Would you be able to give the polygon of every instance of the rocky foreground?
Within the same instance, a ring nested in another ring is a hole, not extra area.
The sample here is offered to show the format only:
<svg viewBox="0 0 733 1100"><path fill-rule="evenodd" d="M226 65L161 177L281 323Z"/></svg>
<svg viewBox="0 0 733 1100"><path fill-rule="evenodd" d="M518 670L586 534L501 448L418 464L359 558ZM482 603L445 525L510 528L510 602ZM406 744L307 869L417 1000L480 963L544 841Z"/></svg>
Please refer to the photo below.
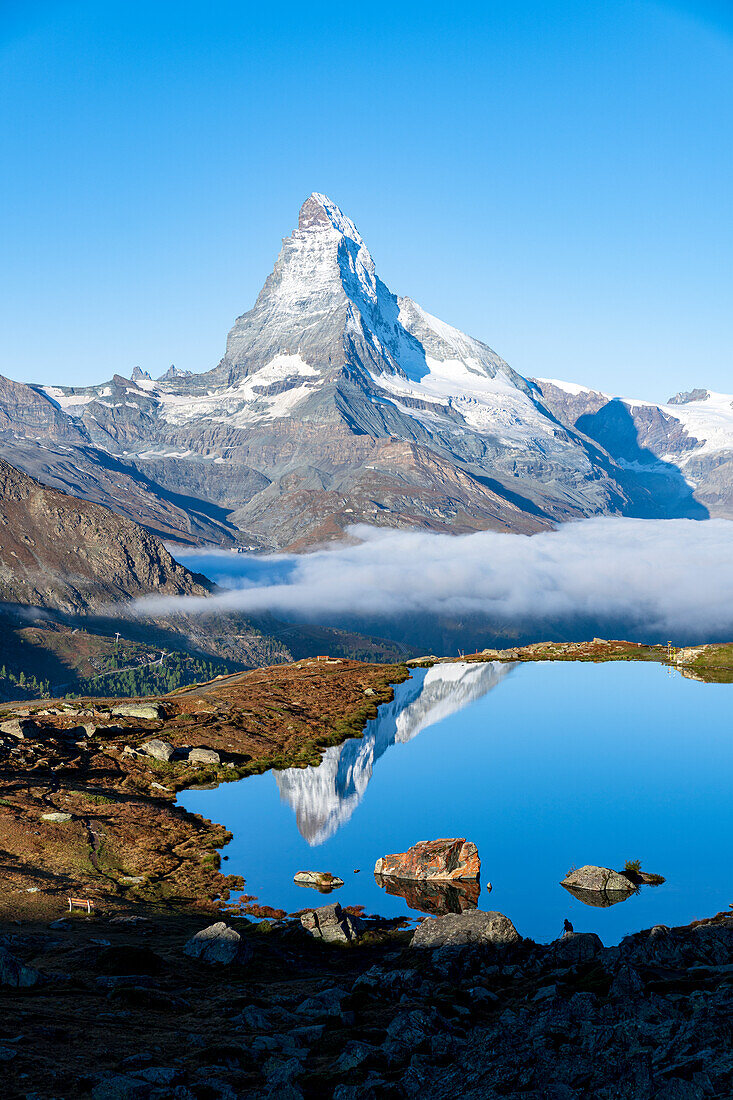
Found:
<svg viewBox="0 0 733 1100"><path fill-rule="evenodd" d="M328 905L300 920L249 922L234 917L212 929L204 916L158 913L80 915L34 926L4 923L0 940L0 1048L4 1096L40 1100L55 1098L221 1100L247 1097L363 1099L381 1097L508 1097L526 1100L569 1100L574 1097L639 1100L696 1100L733 1095L733 917L726 915L683 929L655 928L627 938L619 947L605 949L595 934L570 934L547 946L521 939L505 917L476 912L426 920L415 933L359 928L359 919ZM320 922L336 942L324 943L312 933ZM476 942L460 943L463 922Z"/></svg>

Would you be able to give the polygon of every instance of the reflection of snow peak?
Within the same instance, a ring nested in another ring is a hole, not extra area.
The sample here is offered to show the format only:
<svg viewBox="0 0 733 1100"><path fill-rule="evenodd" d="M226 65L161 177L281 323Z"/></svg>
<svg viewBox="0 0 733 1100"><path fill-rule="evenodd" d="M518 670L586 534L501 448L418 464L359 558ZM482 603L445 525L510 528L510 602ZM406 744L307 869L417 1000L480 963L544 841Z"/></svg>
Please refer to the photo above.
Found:
<svg viewBox="0 0 733 1100"><path fill-rule="evenodd" d="M281 798L295 810L298 830L310 845L316 846L326 841L349 819L361 801L371 778L375 762L392 744L408 742L426 728L442 720L480 697L496 686L512 666L498 663L456 663L435 666L427 671L415 670L409 680L395 688L395 700L380 707L378 717L368 723L362 738L349 740L340 746L327 748L319 766L302 769L288 769L275 774Z"/></svg>

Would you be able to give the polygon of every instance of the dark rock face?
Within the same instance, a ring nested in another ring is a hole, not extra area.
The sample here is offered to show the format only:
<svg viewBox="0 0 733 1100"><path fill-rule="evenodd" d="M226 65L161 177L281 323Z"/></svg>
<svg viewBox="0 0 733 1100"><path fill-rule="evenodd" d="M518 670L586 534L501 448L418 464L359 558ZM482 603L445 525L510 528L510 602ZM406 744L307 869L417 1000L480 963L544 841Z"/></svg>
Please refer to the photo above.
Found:
<svg viewBox="0 0 733 1100"><path fill-rule="evenodd" d="M415 910L439 916L449 913L459 913L477 908L480 895L480 886L478 882L460 882L446 883L428 880L416 880L402 879L381 875L375 875L377 882L390 895L403 897L409 907Z"/></svg>
<svg viewBox="0 0 733 1100"><path fill-rule="evenodd" d="M399 879L444 881L476 881L480 873L480 860L476 845L462 837L419 842L403 853L387 855L377 860L374 870L375 876L386 876Z"/></svg>
<svg viewBox="0 0 733 1100"><path fill-rule="evenodd" d="M426 918L416 929L411 943L412 948L428 948L449 947L468 944L482 944L496 946L506 946L519 943L520 937L512 922L505 916L497 912L473 910L458 914L450 914L436 918Z"/></svg>

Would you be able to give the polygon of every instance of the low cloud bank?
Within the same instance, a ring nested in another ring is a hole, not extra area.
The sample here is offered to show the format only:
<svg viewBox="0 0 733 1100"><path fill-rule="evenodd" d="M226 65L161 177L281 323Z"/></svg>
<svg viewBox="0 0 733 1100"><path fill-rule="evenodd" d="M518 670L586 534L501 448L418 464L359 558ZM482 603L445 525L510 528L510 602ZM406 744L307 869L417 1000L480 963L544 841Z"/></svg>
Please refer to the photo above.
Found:
<svg viewBox="0 0 733 1100"><path fill-rule="evenodd" d="M350 532L362 540L355 545L339 545L304 555L250 556L221 551L178 554L180 561L230 589L208 599L147 597L135 604L139 615L236 611L252 615L270 613L281 619L338 626L405 638L413 625L435 621L451 624L451 630L482 630L498 637L584 634L592 628L600 634L648 640L671 639L682 643L733 638L733 522L721 520L703 522L597 518L570 524L531 537L487 532L458 536L356 527Z"/></svg>

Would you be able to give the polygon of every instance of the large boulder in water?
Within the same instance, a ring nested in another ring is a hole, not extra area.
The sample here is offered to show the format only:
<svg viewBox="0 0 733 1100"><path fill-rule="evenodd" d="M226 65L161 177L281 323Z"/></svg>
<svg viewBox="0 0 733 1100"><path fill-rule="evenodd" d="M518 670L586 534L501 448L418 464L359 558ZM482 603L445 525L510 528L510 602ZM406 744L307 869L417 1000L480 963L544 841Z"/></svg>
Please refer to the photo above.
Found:
<svg viewBox="0 0 733 1100"><path fill-rule="evenodd" d="M593 892L608 894L614 894L618 893L629 894L634 892L636 888L627 876L611 869L592 865L585 865L568 873L561 884L566 887Z"/></svg>
<svg viewBox="0 0 733 1100"><path fill-rule="evenodd" d="M498 912L475 910L457 914L449 914L435 918L427 918L416 928L411 943L411 947L432 948L469 944L478 944L500 946L507 946L517 943L521 938L510 919Z"/></svg>
<svg viewBox="0 0 733 1100"><path fill-rule="evenodd" d="M478 879L480 871L480 860L476 845L461 838L447 838L430 841L418 842L405 852L385 856L377 860L374 870L375 875L401 879L420 880L447 881L465 880L474 881Z"/></svg>

